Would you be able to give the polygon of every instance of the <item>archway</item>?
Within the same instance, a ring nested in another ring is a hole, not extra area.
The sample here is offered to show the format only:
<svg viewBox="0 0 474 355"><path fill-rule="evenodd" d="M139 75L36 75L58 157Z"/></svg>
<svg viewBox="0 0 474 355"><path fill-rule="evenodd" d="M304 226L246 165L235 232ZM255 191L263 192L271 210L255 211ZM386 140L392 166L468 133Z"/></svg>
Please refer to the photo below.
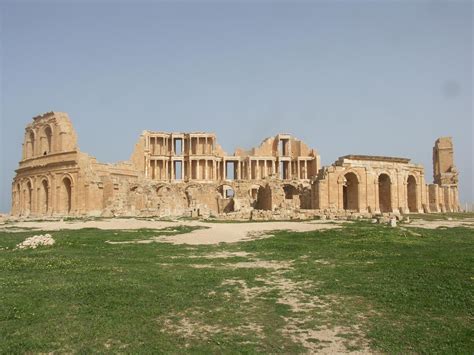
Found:
<svg viewBox="0 0 474 355"><path fill-rule="evenodd" d="M261 187L260 185L252 185L249 191L249 195L252 200L256 201L258 196L258 192Z"/></svg>
<svg viewBox="0 0 474 355"><path fill-rule="evenodd" d="M31 212L32 208L32 198L33 188L31 182L32 181L28 181L26 187L26 211Z"/></svg>
<svg viewBox="0 0 474 355"><path fill-rule="evenodd" d="M48 191L49 189L48 182L45 178L41 183L40 187L39 200L39 212L42 214L46 214L48 213L49 205L49 200Z"/></svg>
<svg viewBox="0 0 474 355"><path fill-rule="evenodd" d="M415 177L413 175L409 175L407 181L407 198L408 208L409 212L418 212L417 203L417 185Z"/></svg>
<svg viewBox="0 0 474 355"><path fill-rule="evenodd" d="M345 181L343 185L343 210L350 210L359 211L359 182L356 174L352 172L348 172L344 176Z"/></svg>
<svg viewBox="0 0 474 355"><path fill-rule="evenodd" d="M283 188L285 195L285 199L290 200L292 200L295 195L299 195L298 194L297 188L292 185L286 184L283 187Z"/></svg>
<svg viewBox="0 0 474 355"><path fill-rule="evenodd" d="M71 212L72 206L72 185L71 181L69 177L64 177L61 184L60 195L60 212L63 213L68 214Z"/></svg>
<svg viewBox="0 0 474 355"><path fill-rule="evenodd" d="M255 202L255 209L262 210L272 210L272 191L271 187L267 184L265 187L262 186L258 189L257 194L257 199Z"/></svg>
<svg viewBox="0 0 474 355"><path fill-rule="evenodd" d="M156 192L158 197L162 197L167 196L170 192L170 187L166 185L160 185L156 188Z"/></svg>
<svg viewBox="0 0 474 355"><path fill-rule="evenodd" d="M380 212L384 213L385 212L392 212L391 201L391 181L389 175L388 175L384 173L379 175L378 181L379 193L379 202Z"/></svg>
<svg viewBox="0 0 474 355"><path fill-rule="evenodd" d="M225 185L224 183L224 185L220 185L217 189L218 193L220 194L222 198L233 198L235 194L235 190L229 185Z"/></svg>
<svg viewBox="0 0 474 355"><path fill-rule="evenodd" d="M28 139L26 143L27 147L26 159L27 158L31 158L34 156L35 150L35 136L33 131L30 131L28 135Z"/></svg>
<svg viewBox="0 0 474 355"><path fill-rule="evenodd" d="M46 155L50 153L52 149L52 131L50 126L46 126L44 129L44 137L42 149L41 154Z"/></svg>
<svg viewBox="0 0 474 355"><path fill-rule="evenodd" d="M221 185L216 189L220 196L220 199L218 199L218 203L219 211L226 213L233 212L235 211L235 204L234 199L235 195L235 191L232 186L223 184L225 185Z"/></svg>

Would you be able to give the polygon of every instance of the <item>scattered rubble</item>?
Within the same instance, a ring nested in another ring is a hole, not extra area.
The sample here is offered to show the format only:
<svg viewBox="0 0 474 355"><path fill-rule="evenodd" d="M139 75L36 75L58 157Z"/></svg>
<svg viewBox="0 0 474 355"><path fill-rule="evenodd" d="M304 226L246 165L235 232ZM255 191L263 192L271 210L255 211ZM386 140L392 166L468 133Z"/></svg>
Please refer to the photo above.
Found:
<svg viewBox="0 0 474 355"><path fill-rule="evenodd" d="M52 245L56 242L55 241L50 234L47 234L43 235L36 235L32 237L30 237L26 239L21 243L17 245L17 249L35 249L39 246L48 246Z"/></svg>

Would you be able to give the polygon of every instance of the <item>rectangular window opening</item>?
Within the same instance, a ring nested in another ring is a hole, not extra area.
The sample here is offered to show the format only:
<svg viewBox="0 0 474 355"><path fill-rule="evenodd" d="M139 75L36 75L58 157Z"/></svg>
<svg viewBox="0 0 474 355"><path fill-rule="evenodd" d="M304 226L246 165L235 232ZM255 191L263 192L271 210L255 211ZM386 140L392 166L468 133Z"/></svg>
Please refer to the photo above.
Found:
<svg viewBox="0 0 474 355"><path fill-rule="evenodd" d="M174 166L175 180L182 180L182 162L180 161L175 161L174 164Z"/></svg>

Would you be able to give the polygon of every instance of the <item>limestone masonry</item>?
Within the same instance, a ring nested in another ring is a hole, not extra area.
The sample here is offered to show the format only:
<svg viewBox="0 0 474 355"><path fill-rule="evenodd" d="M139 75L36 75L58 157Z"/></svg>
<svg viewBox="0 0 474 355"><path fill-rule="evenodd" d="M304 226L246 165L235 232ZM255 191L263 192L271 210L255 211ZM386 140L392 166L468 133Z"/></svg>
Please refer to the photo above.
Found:
<svg viewBox="0 0 474 355"><path fill-rule="evenodd" d="M280 134L264 140L259 147L248 150L238 149L230 156L218 145L215 134L202 132L186 133L173 133L145 131L140 136L129 161L106 165L78 149L76 134L66 112L49 112L33 118L33 122L26 127L22 157L12 185L12 216L192 216L216 217L234 219L273 219L308 218L319 215L338 214L420 213L454 211L459 211L458 184L458 173L454 165L452 141L450 137L438 138L433 149L434 184L426 184L423 166L411 163L410 159L378 156L350 155L341 157L331 166L321 167L319 154L304 143L288 134Z"/></svg>

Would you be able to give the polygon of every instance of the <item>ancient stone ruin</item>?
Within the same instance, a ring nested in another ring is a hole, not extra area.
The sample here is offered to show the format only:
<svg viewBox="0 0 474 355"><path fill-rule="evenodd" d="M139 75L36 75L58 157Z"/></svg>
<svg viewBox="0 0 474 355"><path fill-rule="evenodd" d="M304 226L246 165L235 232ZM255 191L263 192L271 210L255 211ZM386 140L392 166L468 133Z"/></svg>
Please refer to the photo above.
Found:
<svg viewBox="0 0 474 355"><path fill-rule="evenodd" d="M249 150L237 149L231 156L218 145L215 134L202 132L186 133L172 133L145 131L140 136L129 161L112 164L104 164L78 149L76 134L67 113L49 112L33 118L33 122L26 127L22 157L12 185L12 216L165 216L214 217L233 219L274 219L309 218L319 215L356 215L388 213L394 214L459 211L458 184L458 173L454 165L452 141L450 137L438 138L433 151L434 183L426 185L423 166L410 163L410 159L378 156L352 155L343 156L330 166L321 167L319 154L304 143L288 134L280 134L264 140L259 147Z"/></svg>

